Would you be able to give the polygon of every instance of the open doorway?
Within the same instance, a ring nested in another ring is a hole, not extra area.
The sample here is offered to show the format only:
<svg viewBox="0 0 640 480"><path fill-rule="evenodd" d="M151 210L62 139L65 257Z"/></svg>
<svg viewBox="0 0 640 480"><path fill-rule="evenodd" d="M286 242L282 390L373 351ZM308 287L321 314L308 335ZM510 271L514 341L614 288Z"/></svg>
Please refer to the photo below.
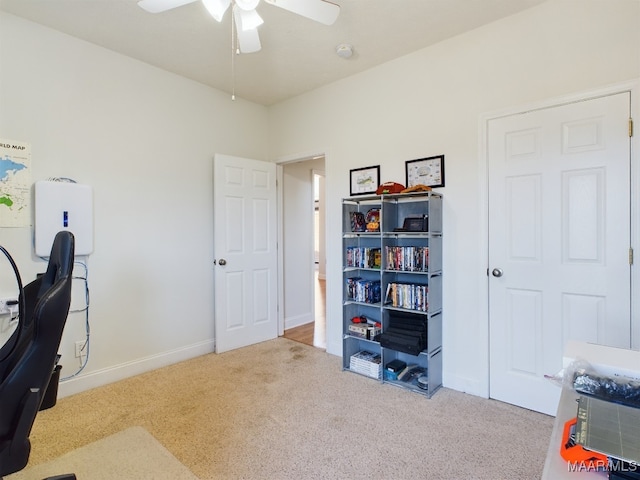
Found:
<svg viewBox="0 0 640 480"><path fill-rule="evenodd" d="M320 348L326 349L326 321L325 218L324 157L316 157L312 159L283 164L282 188L283 202L283 267L284 337Z"/></svg>
<svg viewBox="0 0 640 480"><path fill-rule="evenodd" d="M314 280L314 328L313 345L322 348L326 348L326 279L325 236L325 174L315 171L313 173L314 195L314 259L315 263Z"/></svg>

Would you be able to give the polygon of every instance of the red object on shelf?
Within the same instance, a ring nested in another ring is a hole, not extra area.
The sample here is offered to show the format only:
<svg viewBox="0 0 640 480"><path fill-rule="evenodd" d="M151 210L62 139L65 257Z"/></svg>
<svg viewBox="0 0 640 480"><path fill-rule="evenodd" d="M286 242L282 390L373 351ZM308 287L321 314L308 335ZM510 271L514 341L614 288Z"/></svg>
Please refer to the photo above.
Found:
<svg viewBox="0 0 640 480"><path fill-rule="evenodd" d="M405 186L401 184L393 182L385 182L379 186L376 192L377 195L386 194L392 194L401 193L405 188Z"/></svg>
<svg viewBox="0 0 640 480"><path fill-rule="evenodd" d="M572 438L571 439L577 423L577 418L573 418L565 423L563 432L562 441L560 448L560 454L565 461L575 463L592 463L596 465L601 465L606 466L608 463L608 459L605 455L585 449L582 445L576 444Z"/></svg>

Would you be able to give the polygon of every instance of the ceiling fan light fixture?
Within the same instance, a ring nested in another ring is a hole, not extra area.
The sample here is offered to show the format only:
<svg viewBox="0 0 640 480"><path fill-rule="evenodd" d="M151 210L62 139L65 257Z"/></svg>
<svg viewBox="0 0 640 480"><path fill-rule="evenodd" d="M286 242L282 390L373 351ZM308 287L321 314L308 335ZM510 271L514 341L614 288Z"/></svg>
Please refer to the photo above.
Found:
<svg viewBox="0 0 640 480"><path fill-rule="evenodd" d="M207 10L216 21L221 22L224 15L227 10L230 6L231 0L202 0L204 5Z"/></svg>
<svg viewBox="0 0 640 480"><path fill-rule="evenodd" d="M264 22L256 10L247 11L239 8L234 10L234 14L239 17L239 29L243 31L254 29L263 24Z"/></svg>

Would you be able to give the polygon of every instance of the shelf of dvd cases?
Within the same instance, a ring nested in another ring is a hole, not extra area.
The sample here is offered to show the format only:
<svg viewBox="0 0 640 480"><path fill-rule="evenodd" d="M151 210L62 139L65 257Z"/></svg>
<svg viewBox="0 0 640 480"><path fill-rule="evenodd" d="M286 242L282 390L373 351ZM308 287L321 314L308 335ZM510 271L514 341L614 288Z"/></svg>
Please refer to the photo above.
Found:
<svg viewBox="0 0 640 480"><path fill-rule="evenodd" d="M442 383L442 195L431 192L412 194L358 196L343 199L343 326L343 369L431 397Z"/></svg>

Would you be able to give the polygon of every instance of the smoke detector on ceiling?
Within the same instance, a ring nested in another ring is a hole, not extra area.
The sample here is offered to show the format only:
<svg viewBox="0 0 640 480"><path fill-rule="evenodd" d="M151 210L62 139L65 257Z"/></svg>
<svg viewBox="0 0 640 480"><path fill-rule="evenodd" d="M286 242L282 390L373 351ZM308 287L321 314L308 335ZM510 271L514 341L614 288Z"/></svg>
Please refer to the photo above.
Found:
<svg viewBox="0 0 640 480"><path fill-rule="evenodd" d="M353 54L353 48L351 45L347 44L341 44L336 47L336 54L340 57L346 59L350 58Z"/></svg>

